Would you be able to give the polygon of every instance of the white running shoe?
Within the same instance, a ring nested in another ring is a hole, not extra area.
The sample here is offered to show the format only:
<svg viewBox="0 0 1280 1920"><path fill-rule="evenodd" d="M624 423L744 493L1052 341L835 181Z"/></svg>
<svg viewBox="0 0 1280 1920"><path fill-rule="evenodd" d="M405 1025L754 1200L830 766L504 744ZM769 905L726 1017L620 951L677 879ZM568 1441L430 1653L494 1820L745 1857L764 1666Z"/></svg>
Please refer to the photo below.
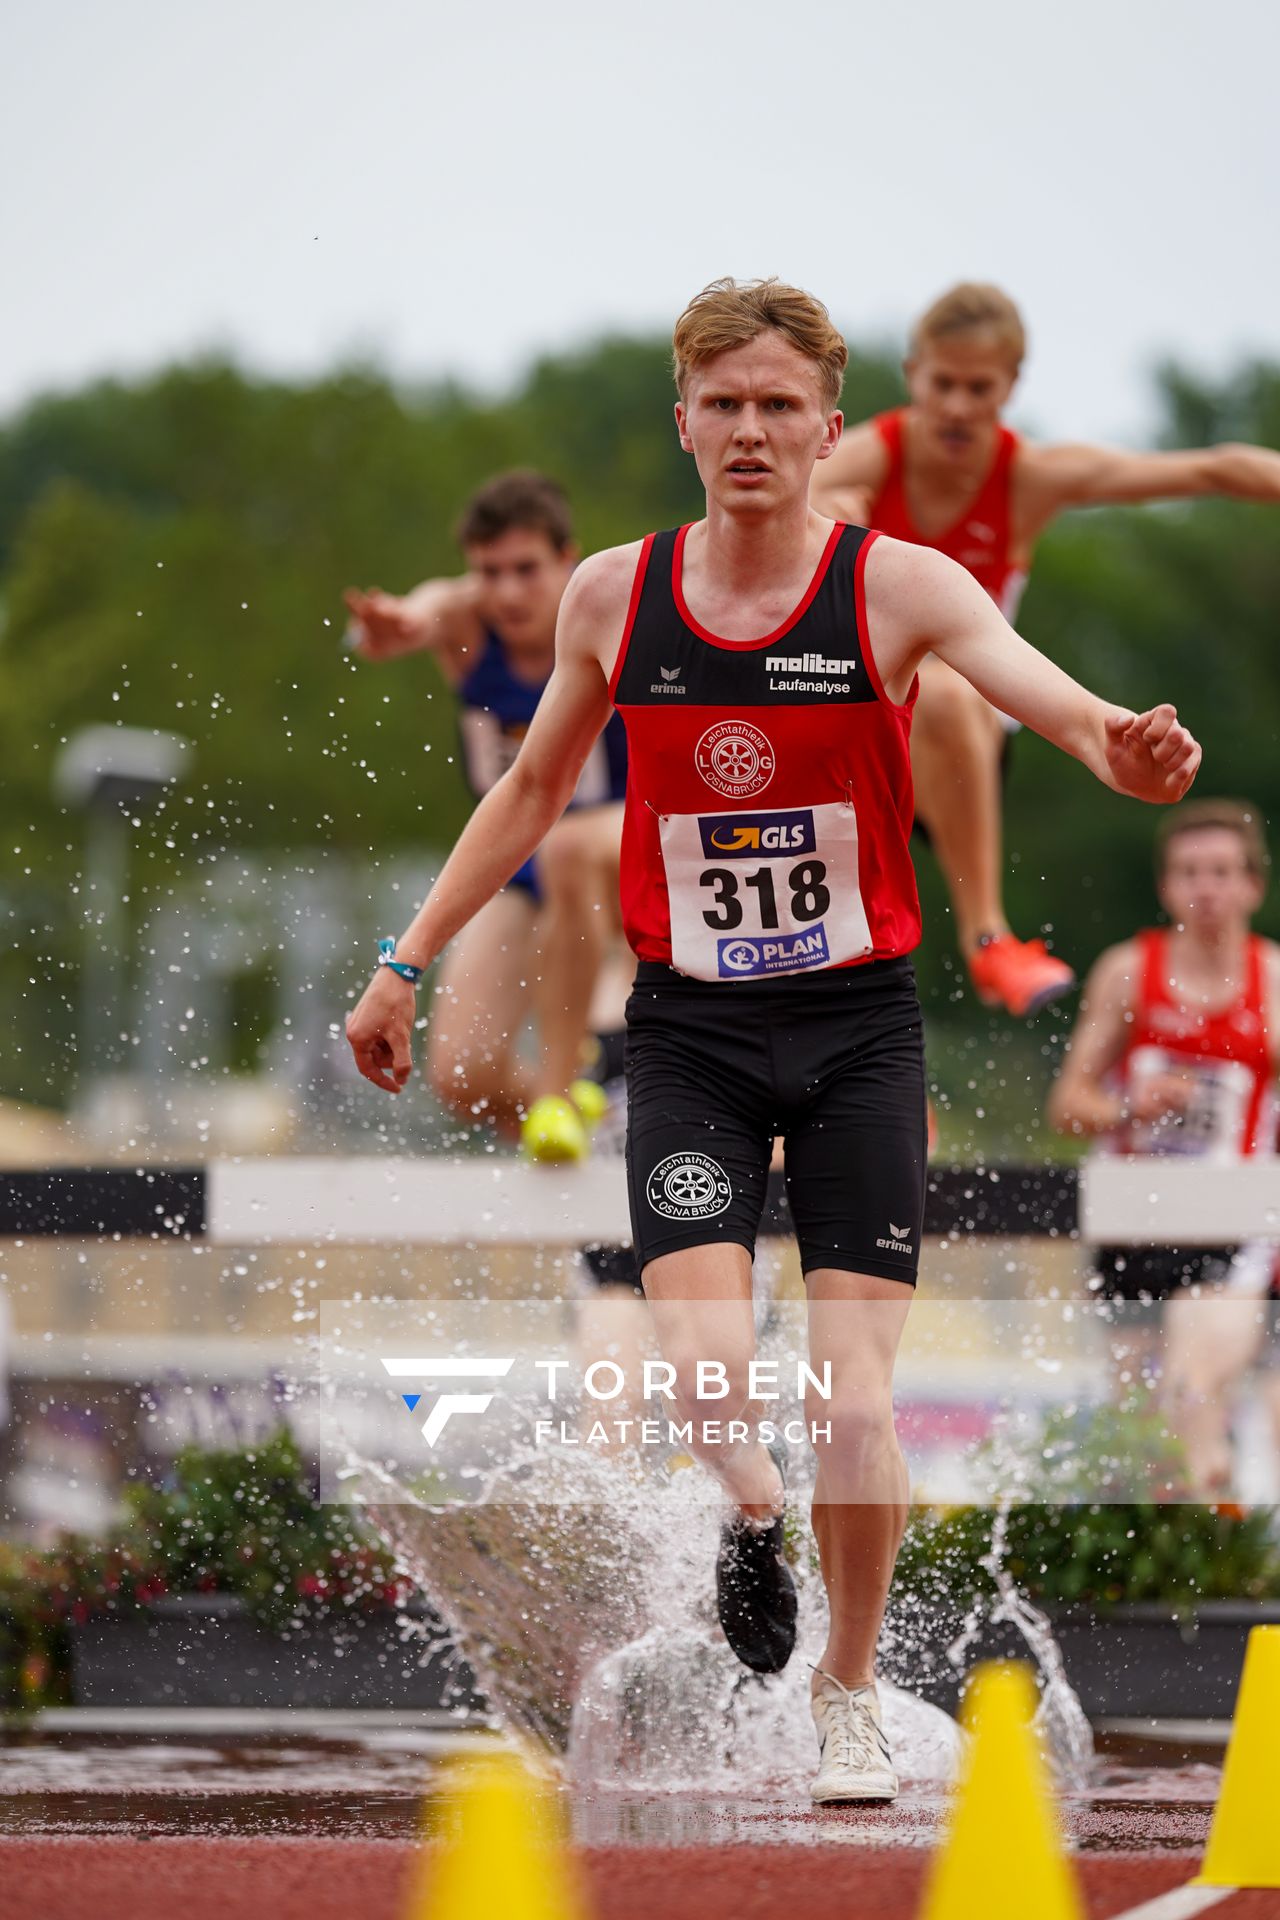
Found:
<svg viewBox="0 0 1280 1920"><path fill-rule="evenodd" d="M821 1669L817 1669L821 1683L812 1700L812 1711L820 1745L819 1771L810 1784L811 1798L818 1804L853 1801L891 1801L898 1795L899 1784L881 1722L879 1698L874 1682L852 1690Z"/></svg>

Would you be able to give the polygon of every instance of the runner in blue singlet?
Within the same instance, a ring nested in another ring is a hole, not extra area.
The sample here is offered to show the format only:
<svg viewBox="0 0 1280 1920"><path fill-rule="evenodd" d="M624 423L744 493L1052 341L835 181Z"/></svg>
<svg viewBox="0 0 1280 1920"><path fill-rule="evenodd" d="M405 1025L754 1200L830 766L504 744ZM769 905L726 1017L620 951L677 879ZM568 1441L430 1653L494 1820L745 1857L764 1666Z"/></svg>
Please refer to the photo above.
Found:
<svg viewBox="0 0 1280 1920"><path fill-rule="evenodd" d="M610 933L617 925L617 875L626 766L625 733L616 715L587 762L570 811L510 883L452 945L441 964L429 1031L427 1068L436 1093L460 1117L489 1119L539 1159L574 1159L582 1156L599 1092L580 1077L588 1011ZM566 497L555 483L536 473L510 473L486 484L465 507L457 533L469 569L463 576L425 581L402 598L376 590L347 592L352 647L363 658L382 661L410 651L429 650L458 701L463 765L476 798L485 794L514 759L552 671L558 603L578 558ZM532 1000L539 1025L543 1064L532 1070L516 1046Z"/></svg>

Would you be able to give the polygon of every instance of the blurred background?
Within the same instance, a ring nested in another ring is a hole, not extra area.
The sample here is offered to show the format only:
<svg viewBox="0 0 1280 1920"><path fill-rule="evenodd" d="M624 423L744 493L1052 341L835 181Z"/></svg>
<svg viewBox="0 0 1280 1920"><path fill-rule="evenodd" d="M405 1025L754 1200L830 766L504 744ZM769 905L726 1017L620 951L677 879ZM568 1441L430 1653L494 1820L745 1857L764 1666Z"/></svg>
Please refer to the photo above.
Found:
<svg viewBox="0 0 1280 1920"><path fill-rule="evenodd" d="M626 23L568 0L534 13L503 1L482 15L375 1L363 10L233 2L208 19L131 1L104 12L75 3L13 22L0 243L9 271L0 322L0 1012L0 1165L201 1160L220 1153L425 1151L459 1141L423 1086L393 1105L352 1074L340 1023L368 973L376 935L403 926L467 815L453 707L429 658L363 668L342 647L345 586L398 590L460 565L450 529L467 493L497 469L535 465L566 485L586 552L698 514L701 495L673 430L667 341L674 313L712 276L781 273L823 296L851 343L847 419L897 403L908 321L958 277L997 280L1024 308L1032 350L1011 423L1037 436L1171 447L1238 438L1280 447L1280 295L1272 89L1280 25L1261 3L1078 5L1069 20L995 0L923 13L817 0L799 21L763 3L650 6ZM420 1281L425 1257L114 1247L69 1241L5 1249L16 1417L5 1445L11 1512L24 1527L99 1522L145 1451L212 1434L239 1392L243 1432L275 1415L262 1391L323 1290ZM1070 517L1043 541L1020 623L1028 638L1103 695L1134 705L1172 699L1205 744L1200 787L1280 808L1280 543L1275 509L1214 502ZM1115 797L1034 736L1015 753L1006 814L1013 924L1046 935L1081 975L1102 947L1153 918L1150 813ZM922 852L927 939L918 959L945 1158L1029 1161L1070 1152L1043 1124L1043 1101L1075 1001L1022 1025L979 1007L958 970L943 888ZM103 741L112 730L115 775L96 779ZM1274 896L1259 926L1280 935Z"/></svg>

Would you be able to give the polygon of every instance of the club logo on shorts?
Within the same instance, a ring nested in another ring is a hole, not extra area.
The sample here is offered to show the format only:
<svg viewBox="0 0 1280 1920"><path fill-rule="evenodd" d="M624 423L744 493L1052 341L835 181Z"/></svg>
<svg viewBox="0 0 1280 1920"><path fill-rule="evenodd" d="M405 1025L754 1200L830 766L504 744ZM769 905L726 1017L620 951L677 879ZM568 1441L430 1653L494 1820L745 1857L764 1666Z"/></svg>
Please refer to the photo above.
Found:
<svg viewBox="0 0 1280 1920"><path fill-rule="evenodd" d="M732 1195L731 1183L720 1164L706 1155L690 1152L670 1154L654 1168L647 1181L646 1196L650 1207L665 1218L678 1221L712 1218L728 1209Z"/></svg>
<svg viewBox="0 0 1280 1920"><path fill-rule="evenodd" d="M771 742L762 731L746 721L735 719L717 723L703 734L695 750L695 764L704 782L718 793L740 799L752 797L769 785L775 769L775 758Z"/></svg>

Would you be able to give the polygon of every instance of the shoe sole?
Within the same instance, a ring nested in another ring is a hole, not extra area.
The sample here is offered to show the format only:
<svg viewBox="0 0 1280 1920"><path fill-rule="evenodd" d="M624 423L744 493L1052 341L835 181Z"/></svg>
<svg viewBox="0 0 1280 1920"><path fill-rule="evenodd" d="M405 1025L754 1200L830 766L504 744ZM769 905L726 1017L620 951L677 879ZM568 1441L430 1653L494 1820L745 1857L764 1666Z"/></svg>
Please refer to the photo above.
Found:
<svg viewBox="0 0 1280 1920"><path fill-rule="evenodd" d="M784 1635L788 1635L785 1646L776 1652L761 1648L758 1641L749 1648L735 1643L735 1639L743 1639L738 1630L740 1623L735 1621L732 1628L726 1624L720 1603L719 1580L717 1580L717 1615L722 1632L733 1655L746 1670L760 1677L768 1677L782 1672L788 1664L795 1650L798 1628L798 1598L792 1576L789 1619L775 1620ZM749 1652L763 1655L763 1659L747 1657Z"/></svg>
<svg viewBox="0 0 1280 1920"><path fill-rule="evenodd" d="M1076 978L1073 974L1068 980L1052 984L1042 989L1021 1007L1010 1006L999 994L985 992L975 989L983 1006L1002 1009L1015 1018L1030 1019L1049 1005L1069 994L1077 986Z"/></svg>
<svg viewBox="0 0 1280 1920"><path fill-rule="evenodd" d="M899 1791L853 1795L845 1793L818 1794L811 1791L810 1797L814 1805L838 1805L883 1804L891 1802L899 1796Z"/></svg>
<svg viewBox="0 0 1280 1920"><path fill-rule="evenodd" d="M761 1678L783 1672L794 1652L798 1631L798 1597L793 1576L787 1567L791 1595L790 1616L790 1639L780 1659L775 1656L767 1656L769 1664L759 1664L750 1658L735 1644L733 1635L725 1624L720 1607L720 1561L718 1556L717 1565L717 1612L721 1628L730 1649L743 1667ZM785 1491L786 1485L785 1454L780 1442L769 1443L767 1449L777 1468Z"/></svg>

